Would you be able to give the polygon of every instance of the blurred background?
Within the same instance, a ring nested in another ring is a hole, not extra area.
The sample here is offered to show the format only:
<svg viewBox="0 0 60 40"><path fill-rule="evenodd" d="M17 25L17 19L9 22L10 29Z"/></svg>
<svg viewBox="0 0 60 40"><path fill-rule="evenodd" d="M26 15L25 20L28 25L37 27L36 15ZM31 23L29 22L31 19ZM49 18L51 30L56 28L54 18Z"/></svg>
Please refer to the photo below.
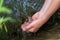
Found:
<svg viewBox="0 0 60 40"><path fill-rule="evenodd" d="M20 27L21 27L21 25L24 21L26 21L26 19L28 18L28 16L32 16L34 13L38 12L41 9L44 3L44 0L3 0L2 7L5 7L9 9L10 9L9 11L7 11L7 13L6 12L0 12L0 18L4 17L5 18L5 17L11 17L13 20L10 21L7 21L2 23L2 29L0 29L0 40L57 40L57 39L60 40L60 8L55 13L54 15L52 15L52 17L47 21L47 23L44 24L40 29L38 32L35 33L27 33L22 31ZM7 14L7 13L11 13L11 14ZM10 10L12 10L10 11ZM6 24L4 25L4 24ZM1 2L0 2L1 3ZM0 4L1 5L1 4ZM1 9L2 10L2 9ZM5 10L4 10L5 11ZM12 11L12 12L11 12ZM1 20L1 19L0 19ZM6 25L6 26L5 26Z"/></svg>

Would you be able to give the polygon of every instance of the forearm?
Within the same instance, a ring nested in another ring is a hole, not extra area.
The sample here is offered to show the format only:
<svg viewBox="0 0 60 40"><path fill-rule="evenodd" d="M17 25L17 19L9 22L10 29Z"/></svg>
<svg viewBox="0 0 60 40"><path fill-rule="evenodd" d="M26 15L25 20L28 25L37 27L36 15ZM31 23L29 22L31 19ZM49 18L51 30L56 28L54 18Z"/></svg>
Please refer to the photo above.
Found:
<svg viewBox="0 0 60 40"><path fill-rule="evenodd" d="M48 18L59 8L60 4L60 0L45 0L45 2L42 8L39 12L40 13L42 13L40 17L40 18L47 17Z"/></svg>

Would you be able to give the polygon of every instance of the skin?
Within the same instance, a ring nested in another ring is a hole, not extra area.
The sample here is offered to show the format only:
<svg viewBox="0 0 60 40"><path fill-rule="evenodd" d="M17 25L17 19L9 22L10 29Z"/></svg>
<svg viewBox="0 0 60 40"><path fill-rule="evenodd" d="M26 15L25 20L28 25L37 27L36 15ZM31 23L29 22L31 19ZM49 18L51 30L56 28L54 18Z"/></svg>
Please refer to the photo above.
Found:
<svg viewBox="0 0 60 40"><path fill-rule="evenodd" d="M45 0L45 2L43 6L40 11L36 13L31 17L29 17L29 21L27 22L23 22L25 23L21 25L22 30L28 32L37 32L38 31L41 26L42 28L42 25L48 21L48 20L54 13L60 6L60 0Z"/></svg>

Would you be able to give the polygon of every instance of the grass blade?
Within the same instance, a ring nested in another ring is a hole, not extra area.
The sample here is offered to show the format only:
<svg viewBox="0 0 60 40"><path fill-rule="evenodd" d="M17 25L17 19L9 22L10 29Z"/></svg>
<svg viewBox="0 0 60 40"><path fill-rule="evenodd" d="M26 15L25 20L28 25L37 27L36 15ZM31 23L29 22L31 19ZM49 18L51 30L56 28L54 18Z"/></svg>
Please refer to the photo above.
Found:
<svg viewBox="0 0 60 40"><path fill-rule="evenodd" d="M1 7L0 9L0 13L4 12L8 14L11 14L12 11L9 9L5 7Z"/></svg>
<svg viewBox="0 0 60 40"><path fill-rule="evenodd" d="M0 8L3 4L3 0L0 0Z"/></svg>

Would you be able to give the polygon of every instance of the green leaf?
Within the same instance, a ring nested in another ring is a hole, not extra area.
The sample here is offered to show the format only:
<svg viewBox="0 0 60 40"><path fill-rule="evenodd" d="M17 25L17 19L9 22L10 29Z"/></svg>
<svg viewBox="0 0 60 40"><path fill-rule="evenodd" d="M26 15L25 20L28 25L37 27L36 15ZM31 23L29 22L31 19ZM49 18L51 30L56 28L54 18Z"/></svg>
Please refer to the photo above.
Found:
<svg viewBox="0 0 60 40"><path fill-rule="evenodd" d="M5 7L1 7L0 9L0 13L4 12L8 14L11 14L12 11L9 9Z"/></svg>
<svg viewBox="0 0 60 40"><path fill-rule="evenodd" d="M7 17L3 18L4 17L0 18L0 29L2 29L3 24L1 23L4 23L8 21L11 21L13 19L11 17ZM7 33L7 28L5 24L4 25L5 30Z"/></svg>
<svg viewBox="0 0 60 40"><path fill-rule="evenodd" d="M3 18L4 17L0 18L0 24L2 24L4 22L11 21L13 19L11 17L7 17Z"/></svg>
<svg viewBox="0 0 60 40"><path fill-rule="evenodd" d="M7 33L8 29L7 31L7 25L6 27L5 22L13 20L11 17L4 17L6 18L3 17L1 18L0 19L0 28L1 30L3 25L4 25L4 28ZM5 24L3 24L3 23L4 23Z"/></svg>
<svg viewBox="0 0 60 40"><path fill-rule="evenodd" d="M3 0L0 0L0 8L3 4Z"/></svg>
<svg viewBox="0 0 60 40"><path fill-rule="evenodd" d="M0 24L2 24L4 20L3 18L4 17L0 18Z"/></svg>
<svg viewBox="0 0 60 40"><path fill-rule="evenodd" d="M2 29L2 24L0 24L0 29Z"/></svg>
<svg viewBox="0 0 60 40"><path fill-rule="evenodd" d="M11 17L5 17L4 20L4 22L9 21L13 20L12 19Z"/></svg>
<svg viewBox="0 0 60 40"><path fill-rule="evenodd" d="M4 24L5 31L8 32L7 26Z"/></svg>

